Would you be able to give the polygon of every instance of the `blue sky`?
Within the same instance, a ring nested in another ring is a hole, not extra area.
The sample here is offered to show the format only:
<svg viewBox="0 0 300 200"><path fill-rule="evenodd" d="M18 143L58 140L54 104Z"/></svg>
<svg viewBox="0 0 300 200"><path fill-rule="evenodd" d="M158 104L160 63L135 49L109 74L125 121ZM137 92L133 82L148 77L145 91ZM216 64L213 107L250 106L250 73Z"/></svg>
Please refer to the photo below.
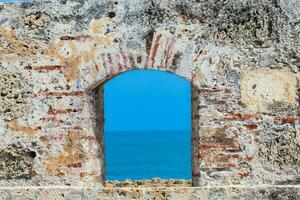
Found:
<svg viewBox="0 0 300 200"><path fill-rule="evenodd" d="M178 76L165 72L153 70L135 70L127 72L115 77L109 81L105 83L104 87L105 99L105 131L114 131L161 130L191 130L191 107L190 84L188 81Z"/></svg>

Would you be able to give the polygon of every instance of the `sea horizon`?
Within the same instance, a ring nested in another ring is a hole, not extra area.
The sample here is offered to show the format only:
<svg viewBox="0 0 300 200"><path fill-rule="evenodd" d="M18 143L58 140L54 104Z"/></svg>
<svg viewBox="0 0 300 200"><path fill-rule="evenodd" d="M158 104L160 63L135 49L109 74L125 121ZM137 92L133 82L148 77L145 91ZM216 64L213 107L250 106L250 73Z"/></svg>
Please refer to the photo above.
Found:
<svg viewBox="0 0 300 200"><path fill-rule="evenodd" d="M170 129L162 130L158 130L154 129L156 130L105 130L105 133L110 132L174 132L172 131L177 132L183 132L181 131L187 132L192 130L187 130L181 129L183 130L176 130L178 129L174 130Z"/></svg>

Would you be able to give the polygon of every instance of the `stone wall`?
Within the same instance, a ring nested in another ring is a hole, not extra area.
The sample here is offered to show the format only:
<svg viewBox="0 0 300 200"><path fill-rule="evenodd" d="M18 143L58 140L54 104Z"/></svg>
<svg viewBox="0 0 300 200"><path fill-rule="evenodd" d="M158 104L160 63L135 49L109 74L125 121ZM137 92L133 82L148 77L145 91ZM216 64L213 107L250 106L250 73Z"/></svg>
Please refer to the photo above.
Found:
<svg viewBox="0 0 300 200"><path fill-rule="evenodd" d="M188 1L174 0L130 0L126 1L98 0L42 0L29 3L0 3L0 129L0 183L2 196L6 199L29 196L45 199L45 195L57 195L61 198L84 197L91 199L108 197L123 198L147 198L147 190L154 194L148 198L172 198L173 193L187 199L249 198L268 199L299 198L300 144L300 111L299 107L300 63L300 0L192 0ZM192 85L192 119L193 123L192 146L193 187L145 188L130 188L142 194L132 197L130 193L118 193L123 188L111 189L105 186L105 164L103 138L103 98L102 83L123 72L138 69L153 69L173 73L190 81ZM166 192L161 196L163 190L172 191Z"/></svg>

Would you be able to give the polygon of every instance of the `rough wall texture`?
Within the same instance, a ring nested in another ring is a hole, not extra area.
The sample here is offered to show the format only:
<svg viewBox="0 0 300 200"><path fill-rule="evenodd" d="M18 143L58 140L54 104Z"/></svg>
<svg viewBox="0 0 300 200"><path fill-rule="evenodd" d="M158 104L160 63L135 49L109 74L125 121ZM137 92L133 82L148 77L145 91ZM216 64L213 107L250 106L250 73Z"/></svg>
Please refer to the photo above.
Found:
<svg viewBox="0 0 300 200"><path fill-rule="evenodd" d="M46 199L46 195L59 198L149 198L170 198L175 195L188 199L236 199L241 197L247 199L299 199L300 145L300 111L299 107L300 63L300 0L192 0L188 1L174 0L152 1L134 0L123 1L115 0L50 0L27 3L0 4L0 138L2 142L0 146L0 181L2 196L8 199L26 198L26 195L39 199ZM103 127L101 84L120 73L135 69L154 69L174 73L190 81L193 86L192 96L193 114L193 184L196 188L130 188L127 193L119 192L126 189L111 189L102 187L104 182Z"/></svg>

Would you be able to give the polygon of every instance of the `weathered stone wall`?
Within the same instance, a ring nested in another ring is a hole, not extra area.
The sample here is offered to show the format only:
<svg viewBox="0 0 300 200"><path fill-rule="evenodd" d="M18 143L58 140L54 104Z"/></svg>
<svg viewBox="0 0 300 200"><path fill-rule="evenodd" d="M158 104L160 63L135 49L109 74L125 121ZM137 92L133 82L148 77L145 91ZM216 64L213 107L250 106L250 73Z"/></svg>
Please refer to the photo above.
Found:
<svg viewBox="0 0 300 200"><path fill-rule="evenodd" d="M192 0L188 1L174 0L152 1L72 0L41 0L28 3L0 3L0 125L0 181L2 196L8 199L33 195L44 200L46 195L60 195L59 198L83 197L92 198L134 197L103 186L105 176L103 142L103 102L101 84L124 71L139 69L153 69L171 72L190 81L192 85L193 153L193 184L195 188L137 189L141 194L138 198L147 198L147 190L151 191L154 196L164 190L173 191L168 198L175 194L190 199L246 198L277 199L286 198L299 199L300 131L299 87L300 83L300 0Z"/></svg>

